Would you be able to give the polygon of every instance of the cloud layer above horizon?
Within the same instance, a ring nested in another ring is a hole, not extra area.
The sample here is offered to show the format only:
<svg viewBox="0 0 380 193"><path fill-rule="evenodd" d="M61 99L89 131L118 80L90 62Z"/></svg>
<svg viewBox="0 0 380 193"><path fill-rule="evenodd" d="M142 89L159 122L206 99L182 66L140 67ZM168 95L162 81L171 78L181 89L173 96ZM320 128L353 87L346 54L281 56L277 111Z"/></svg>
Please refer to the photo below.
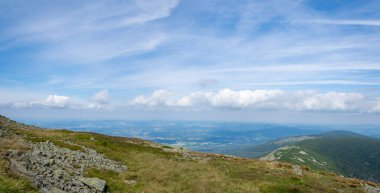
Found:
<svg viewBox="0 0 380 193"><path fill-rule="evenodd" d="M54 1L41 0L35 1L5 0L0 2L2 10L0 16L0 113L16 112L27 118L28 109L72 111L112 112L127 111L126 115L135 111L158 112L142 115L141 119L155 119L163 109L187 116L187 112L202 112L212 109L219 112L233 112L236 117L244 115L244 120L249 120L249 112L259 113L280 111L318 113L351 113L377 117L380 113L380 4L377 0L331 1L292 0L206 1L172 0L86 1L82 0ZM70 113L65 112L61 116L70 118ZM165 119L172 119L169 114Z"/></svg>
<svg viewBox="0 0 380 193"><path fill-rule="evenodd" d="M184 96L179 96L175 93L165 90L157 90L147 96L141 95L129 100L125 105L115 107L108 105L108 90L102 90L94 94L90 101L86 102L76 101L67 96L50 95L44 100L40 100L27 102L5 103L0 105L4 107L17 108L58 108L111 110L114 108L144 108L149 110L160 109L168 109L197 110L201 111L207 108L212 108L236 110L242 109L261 110L281 110L304 111L319 111L342 112L373 113L380 112L380 99L368 97L358 93L352 93L334 92L320 93L310 90L302 91L266 90L240 90L236 91L229 89L223 89L216 92L198 92L190 93Z"/></svg>

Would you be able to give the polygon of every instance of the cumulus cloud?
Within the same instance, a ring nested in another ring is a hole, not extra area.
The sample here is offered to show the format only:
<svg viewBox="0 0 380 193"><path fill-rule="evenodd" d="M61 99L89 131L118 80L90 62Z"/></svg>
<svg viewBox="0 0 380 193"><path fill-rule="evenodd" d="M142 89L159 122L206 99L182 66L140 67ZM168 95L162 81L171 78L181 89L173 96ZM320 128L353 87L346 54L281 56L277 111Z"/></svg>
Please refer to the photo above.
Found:
<svg viewBox="0 0 380 193"><path fill-rule="evenodd" d="M40 100L28 102L22 102L8 103L7 106L10 106L18 108L38 107L57 108L61 108L68 107L71 103L70 97L66 96L54 95L50 95L44 100Z"/></svg>
<svg viewBox="0 0 380 193"><path fill-rule="evenodd" d="M59 107L64 107L64 106L68 105L70 98L70 97L65 96L53 95L49 95L47 99L41 103L39 103L46 106Z"/></svg>
<svg viewBox="0 0 380 193"><path fill-rule="evenodd" d="M173 101L170 100L171 96L171 93L165 90L158 90L154 92L153 91L152 95L147 97L142 95L138 96L132 100L128 102L128 104L134 106L134 105L141 106L147 106L151 107L158 106L172 106L174 105Z"/></svg>
<svg viewBox="0 0 380 193"><path fill-rule="evenodd" d="M204 107L221 108L244 109L263 109L307 111L353 111L362 112L369 111L369 105L362 94L358 93L329 92L323 93L319 93L315 91L294 91L272 90L240 90L236 91L229 89L223 89L216 92L195 92L175 99L168 91L162 90L155 91L151 96L139 96L131 100L128 104L133 106L134 105L154 107L155 106L180 107Z"/></svg>
<svg viewBox="0 0 380 193"><path fill-rule="evenodd" d="M100 103L99 102L104 102L105 100L104 93L106 92L99 92L98 98L98 102L94 103L83 102L72 100L71 97L58 95L54 94L55 95L49 95L46 99L42 100L37 100L25 102L16 102L0 103L0 106L4 107L19 108L59 108L64 109L62 108L75 109L91 109L95 110L104 109L110 109L106 107L105 107Z"/></svg>
<svg viewBox="0 0 380 193"><path fill-rule="evenodd" d="M299 100L301 102L293 104L296 109L305 110L323 110L336 111L355 110L360 109L360 106L363 101L364 96L359 93L349 93L329 92L325 93L307 92L301 92L303 91L294 93L294 98Z"/></svg>
<svg viewBox="0 0 380 193"><path fill-rule="evenodd" d="M109 102L109 95L108 90L102 90L100 91L93 95L95 96L92 97L92 101L93 101L100 104L108 104Z"/></svg>
<svg viewBox="0 0 380 193"><path fill-rule="evenodd" d="M196 110L200 111L208 109L217 109L221 110L225 109L236 110L286 110L290 111L339 112L376 113L380 113L380 100L366 96L360 93L346 92L320 92L307 90L289 91L276 89L248 90L240 90L222 89L222 90L210 92L194 92L183 95L165 90L157 90L149 95L141 95L132 99L127 102L127 108L134 107L153 109L175 108L177 110ZM91 102L83 102L72 100L69 96L53 95L49 95L45 100L37 100L29 102L17 102L4 104L0 104L2 106L21 108L59 108L82 109L105 110L126 108L121 106L103 105L108 103L109 97L107 90L101 90L93 96Z"/></svg>
<svg viewBox="0 0 380 193"><path fill-rule="evenodd" d="M207 104L209 102L209 98L215 93L209 92L195 92L197 93L192 93L177 100L176 105L182 107L187 107L199 105L203 104Z"/></svg>
<svg viewBox="0 0 380 193"><path fill-rule="evenodd" d="M221 107L223 107L244 108L262 104L275 99L278 97L283 95L283 92L279 90L247 90L235 91L228 89L224 89L210 96L209 100L212 106Z"/></svg>
<svg viewBox="0 0 380 193"><path fill-rule="evenodd" d="M377 99L375 103L371 109L371 112L380 112L380 99Z"/></svg>

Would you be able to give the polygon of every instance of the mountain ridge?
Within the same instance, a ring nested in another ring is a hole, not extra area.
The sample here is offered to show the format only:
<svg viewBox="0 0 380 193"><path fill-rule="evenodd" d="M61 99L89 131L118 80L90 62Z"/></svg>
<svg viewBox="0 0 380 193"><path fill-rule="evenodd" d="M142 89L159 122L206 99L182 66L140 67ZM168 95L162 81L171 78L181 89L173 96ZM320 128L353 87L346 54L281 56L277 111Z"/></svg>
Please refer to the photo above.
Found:
<svg viewBox="0 0 380 193"><path fill-rule="evenodd" d="M312 135L315 137L292 143L281 145L262 158L262 160L279 161L283 161L291 163L304 165L315 169L328 171L337 173L341 175L379 182L380 178L380 174L379 170L380 166L380 141L379 139L348 131L336 130L338 131L330 131L317 135ZM266 145L272 147L271 142Z"/></svg>

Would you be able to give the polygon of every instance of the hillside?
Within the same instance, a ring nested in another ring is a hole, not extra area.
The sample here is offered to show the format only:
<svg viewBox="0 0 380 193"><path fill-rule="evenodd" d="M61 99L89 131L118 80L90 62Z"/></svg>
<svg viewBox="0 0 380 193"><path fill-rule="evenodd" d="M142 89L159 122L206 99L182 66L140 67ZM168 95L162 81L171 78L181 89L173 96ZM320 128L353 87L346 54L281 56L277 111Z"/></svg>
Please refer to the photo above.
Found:
<svg viewBox="0 0 380 193"><path fill-rule="evenodd" d="M286 143L261 159L271 160L275 160L308 166L313 169L330 171L344 176L379 182L380 180L380 140L378 139L369 137L346 131L332 131L317 135L307 139L290 143ZM268 144L268 148L272 148L274 143Z"/></svg>
<svg viewBox="0 0 380 193"><path fill-rule="evenodd" d="M64 130L48 130L15 122L0 116L0 192L53 192L57 193L68 192L136 192L140 193L175 192L259 192L264 193L287 192L323 192L372 193L380 191L380 184L354 179L343 178L332 173L315 171L308 168L285 163L264 161L231 157L214 154L207 154L172 148L164 145L138 139L107 136L93 133L75 132Z"/></svg>
<svg viewBox="0 0 380 193"><path fill-rule="evenodd" d="M282 139L267 142L263 144L255 145L248 145L242 146L238 148L231 148L231 150L230 151L226 151L227 154L229 154L233 151L235 151L234 154L241 155L242 157L253 158L259 158L266 155L271 152L281 147L282 147L293 144L293 143L301 141L307 139L314 138L315 133L314 135L297 136L281 138Z"/></svg>

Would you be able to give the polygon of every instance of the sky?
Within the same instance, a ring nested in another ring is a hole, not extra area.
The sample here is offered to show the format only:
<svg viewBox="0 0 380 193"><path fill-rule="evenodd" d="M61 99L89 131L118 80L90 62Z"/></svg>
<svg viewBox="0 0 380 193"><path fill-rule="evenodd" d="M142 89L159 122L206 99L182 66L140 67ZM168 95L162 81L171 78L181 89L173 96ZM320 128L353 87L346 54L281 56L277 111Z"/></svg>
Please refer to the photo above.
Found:
<svg viewBox="0 0 380 193"><path fill-rule="evenodd" d="M53 0L0 0L0 114L14 118L33 119L72 119L205 120L232 121L373 124L380 124L380 2L376 0L251 0L245 1L233 0L138 0L134 1L72 0L61 1Z"/></svg>

